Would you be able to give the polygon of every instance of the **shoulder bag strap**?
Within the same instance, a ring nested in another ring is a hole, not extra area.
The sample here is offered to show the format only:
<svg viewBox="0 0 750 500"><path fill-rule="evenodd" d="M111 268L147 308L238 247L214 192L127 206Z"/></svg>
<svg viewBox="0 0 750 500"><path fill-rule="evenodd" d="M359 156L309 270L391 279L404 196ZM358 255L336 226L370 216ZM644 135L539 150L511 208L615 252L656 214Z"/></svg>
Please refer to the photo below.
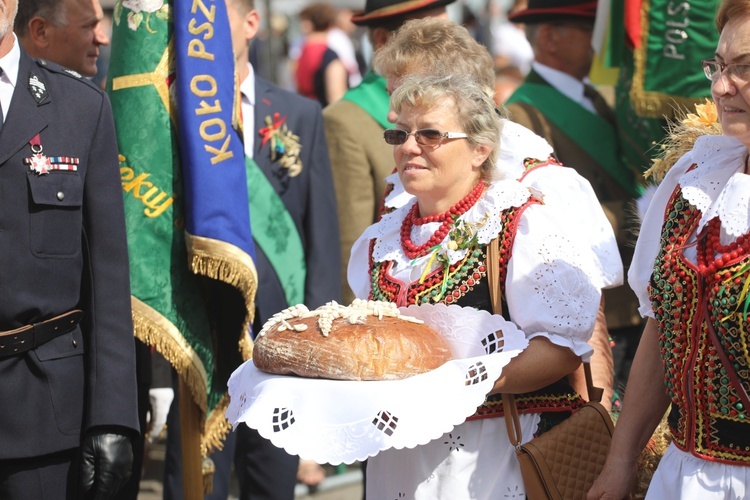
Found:
<svg viewBox="0 0 750 500"><path fill-rule="evenodd" d="M489 291L492 307L492 312L499 315L503 314L501 291L499 280L500 278L499 261L500 263L499 242L499 235L488 244L487 251L487 262L486 262ZM522 433L514 396L511 394L502 393L503 408L507 430L511 445L516 449L521 443Z"/></svg>
<svg viewBox="0 0 750 500"><path fill-rule="evenodd" d="M495 237L489 244L487 250L487 260L486 264L489 290L493 313L503 315L501 291L499 280L500 275L499 264L500 260L499 245L499 237ZM505 420L510 443L514 448L518 448L522 441L522 431L515 399L513 394L503 393L502 397ZM588 392L591 400L600 402L603 390L593 385L590 363L584 363L584 369Z"/></svg>

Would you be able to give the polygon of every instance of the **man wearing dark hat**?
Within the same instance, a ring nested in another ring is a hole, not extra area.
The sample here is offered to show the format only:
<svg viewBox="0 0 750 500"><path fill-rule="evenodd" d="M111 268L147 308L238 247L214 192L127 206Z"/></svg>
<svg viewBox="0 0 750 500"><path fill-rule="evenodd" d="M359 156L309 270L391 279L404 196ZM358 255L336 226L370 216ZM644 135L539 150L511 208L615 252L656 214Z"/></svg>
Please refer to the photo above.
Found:
<svg viewBox="0 0 750 500"><path fill-rule="evenodd" d="M563 164L574 168L590 182L615 231L626 270L632 257L632 243L627 221L628 207L639 193L636 175L622 163L614 114L603 98L588 82L587 78L593 61L592 34L597 5L597 1L567 0L529 0L528 7L509 16L510 21L525 24L526 33L534 51L532 69L523 83L509 99L506 104L510 119L532 130L549 142L558 158ZM626 285L605 291L605 312L610 335L617 338L637 340L642 324L637 310L638 304L635 296Z"/></svg>
<svg viewBox="0 0 750 500"><path fill-rule="evenodd" d="M387 117L389 109L389 96L384 78L371 70L359 86L348 91L342 99L324 109L323 113L338 205L341 245L341 257L344 297L344 303L349 303L354 297L346 281L346 271L352 244L376 218L386 187L385 178L394 171L392 148L382 140L383 130L390 127ZM367 0L364 13L352 17L352 23L367 27L370 40L375 50L383 46L391 32L396 30L408 19L428 17L447 17L446 6L455 0Z"/></svg>

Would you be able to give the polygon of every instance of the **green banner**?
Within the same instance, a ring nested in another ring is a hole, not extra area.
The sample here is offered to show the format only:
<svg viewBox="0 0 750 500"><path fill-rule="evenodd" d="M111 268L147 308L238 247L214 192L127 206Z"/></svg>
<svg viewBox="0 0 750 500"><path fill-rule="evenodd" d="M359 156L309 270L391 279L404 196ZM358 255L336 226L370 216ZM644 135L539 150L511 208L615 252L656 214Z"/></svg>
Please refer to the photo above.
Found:
<svg viewBox="0 0 750 500"><path fill-rule="evenodd" d="M638 115L651 118L672 117L675 108L681 106L691 109L697 103L710 96L710 83L703 74L700 61L713 57L718 41L718 35L715 23L715 16L718 5L718 0L676 2L668 0L644 0L641 9L641 42L634 52L634 66L630 99Z"/></svg>
<svg viewBox="0 0 750 500"><path fill-rule="evenodd" d="M227 429L221 405L225 404L227 369L220 369L215 355L216 341L211 332L214 323L209 321L205 298L208 286L205 279L193 273L194 257L189 258L187 248L206 244L185 233L183 188L180 169L175 100L172 88L175 73L173 32L170 4L148 5L149 13L137 2L124 3L118 0L114 11L111 59L108 76L108 92L113 106L120 156L120 170L126 212L135 336L154 347L169 360L190 388L196 403L208 417L203 438L204 448L213 448L220 442ZM251 346L248 339L244 356L249 358Z"/></svg>

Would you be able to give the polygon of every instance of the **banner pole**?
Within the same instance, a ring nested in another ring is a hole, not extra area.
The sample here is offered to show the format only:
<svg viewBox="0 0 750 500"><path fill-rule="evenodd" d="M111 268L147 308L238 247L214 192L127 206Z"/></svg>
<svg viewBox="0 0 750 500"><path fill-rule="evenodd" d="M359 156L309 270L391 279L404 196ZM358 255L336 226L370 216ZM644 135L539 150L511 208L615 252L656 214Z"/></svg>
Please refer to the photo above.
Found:
<svg viewBox="0 0 750 500"><path fill-rule="evenodd" d="M183 378L179 377L178 395L180 407L180 420L182 455L182 471L184 500L202 500L204 489L202 473L202 460L200 447L201 429L201 413L194 401L191 393Z"/></svg>

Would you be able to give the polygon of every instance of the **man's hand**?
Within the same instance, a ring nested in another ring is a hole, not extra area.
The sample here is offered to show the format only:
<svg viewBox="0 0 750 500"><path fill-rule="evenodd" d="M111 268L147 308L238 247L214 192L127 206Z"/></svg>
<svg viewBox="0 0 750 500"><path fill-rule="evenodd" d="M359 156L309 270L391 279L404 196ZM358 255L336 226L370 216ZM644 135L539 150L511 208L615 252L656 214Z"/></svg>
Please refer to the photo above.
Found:
<svg viewBox="0 0 750 500"><path fill-rule="evenodd" d="M85 499L101 500L112 499L130 478L132 472L133 458L133 453L130 439L124 435L105 430L95 430L87 433L82 442L81 477L81 486Z"/></svg>

